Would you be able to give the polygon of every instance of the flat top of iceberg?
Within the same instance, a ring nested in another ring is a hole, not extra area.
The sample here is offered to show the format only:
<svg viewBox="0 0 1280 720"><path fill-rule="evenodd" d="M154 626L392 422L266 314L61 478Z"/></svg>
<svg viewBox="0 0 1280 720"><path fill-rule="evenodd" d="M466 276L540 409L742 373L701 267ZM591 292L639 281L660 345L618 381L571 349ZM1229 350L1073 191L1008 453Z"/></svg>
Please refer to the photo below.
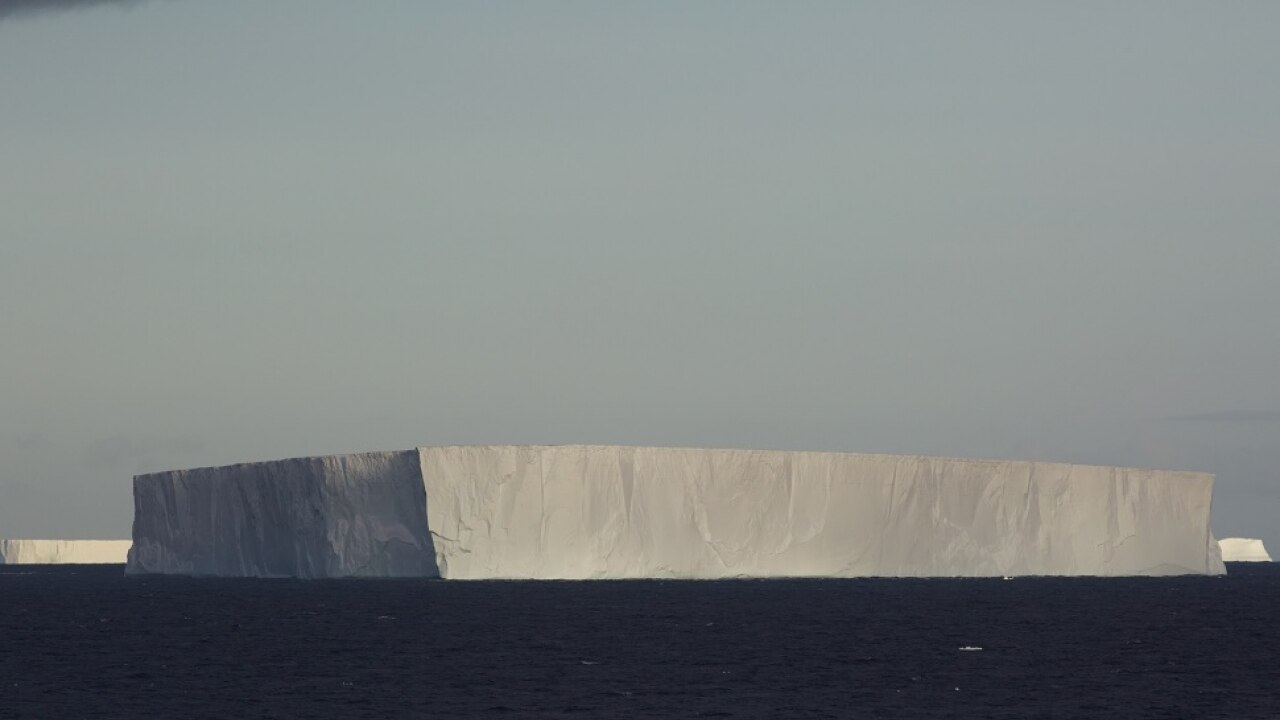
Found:
<svg viewBox="0 0 1280 720"><path fill-rule="evenodd" d="M680 451L715 453L803 454L844 456L855 458L888 460L911 459L925 459L940 462L953 462L977 465L991 465L1011 463L1024 463L1030 465L1057 465L1084 468L1103 468L1129 471L1173 473L1188 476L1209 476L1213 473L1192 470L1101 465L1060 460L968 457L939 455L845 451L756 448L704 448L689 446L648 446L642 445L565 443L559 444L476 444L425 445L409 449L339 453L237 462L224 465L204 466L181 469L185 472L273 463L335 460L349 457L386 455L423 450L508 449L542 450L557 449L571 449L609 451L620 449ZM141 473L137 477L163 474L174 470Z"/></svg>
<svg viewBox="0 0 1280 720"><path fill-rule="evenodd" d="M0 538L0 543L122 543L129 543L133 540L126 538L86 538L82 539L76 538Z"/></svg>

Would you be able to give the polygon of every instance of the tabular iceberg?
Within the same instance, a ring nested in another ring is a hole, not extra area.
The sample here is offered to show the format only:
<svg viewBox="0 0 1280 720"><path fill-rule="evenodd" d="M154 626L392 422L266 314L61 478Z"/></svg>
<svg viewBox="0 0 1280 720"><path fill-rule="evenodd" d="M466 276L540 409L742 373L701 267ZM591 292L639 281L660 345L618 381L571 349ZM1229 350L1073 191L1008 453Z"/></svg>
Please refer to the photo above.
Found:
<svg viewBox="0 0 1280 720"><path fill-rule="evenodd" d="M1272 560L1261 539L1247 538L1224 538L1219 541L1223 562L1271 562Z"/></svg>
<svg viewBox="0 0 1280 720"><path fill-rule="evenodd" d="M1220 574L1225 570L1209 525L1212 474L1047 463L839 453L600 446L452 446L398 452L288 460L136 476L134 542L126 572L301 577L400 575L471 579L500 578L650 578L1077 575Z"/></svg>
<svg viewBox="0 0 1280 720"><path fill-rule="evenodd" d="M131 544L130 540L60 540L38 539L2 539L0 543L0 564L124 564Z"/></svg>
<svg viewBox="0 0 1280 720"><path fill-rule="evenodd" d="M258 577L437 576L426 523L424 490L416 450L305 458L139 475L134 478L134 543L125 572Z"/></svg>

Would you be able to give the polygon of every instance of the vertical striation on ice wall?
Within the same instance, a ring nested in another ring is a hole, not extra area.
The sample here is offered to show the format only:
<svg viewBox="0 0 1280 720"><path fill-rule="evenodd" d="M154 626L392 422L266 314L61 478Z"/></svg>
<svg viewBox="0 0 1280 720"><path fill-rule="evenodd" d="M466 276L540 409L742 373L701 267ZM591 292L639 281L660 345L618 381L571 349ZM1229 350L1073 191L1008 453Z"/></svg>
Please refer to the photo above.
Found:
<svg viewBox="0 0 1280 720"><path fill-rule="evenodd" d="M0 564L123 564L132 542L128 540L0 539Z"/></svg>
<svg viewBox="0 0 1280 720"><path fill-rule="evenodd" d="M1208 525L1213 478L1206 474L1049 463L834 453L601 446L483 446L420 448L429 515L441 575L451 578L641 578L646 577L921 576L1221 574L1224 570Z"/></svg>
<svg viewBox="0 0 1280 720"><path fill-rule="evenodd" d="M507 578L644 578L1071 575L1222 574L1224 566L1208 526L1213 480L1209 474L1045 463L837 453L604 446L449 446L402 452L287 460L135 477L135 526L128 572L274 576L421 575L460 579Z"/></svg>
<svg viewBox="0 0 1280 720"><path fill-rule="evenodd" d="M346 576L433 576L437 575L423 508L425 501L416 451L314 457L157 473L134 477L134 541L125 571L129 574L169 573L173 574L311 578Z"/></svg>

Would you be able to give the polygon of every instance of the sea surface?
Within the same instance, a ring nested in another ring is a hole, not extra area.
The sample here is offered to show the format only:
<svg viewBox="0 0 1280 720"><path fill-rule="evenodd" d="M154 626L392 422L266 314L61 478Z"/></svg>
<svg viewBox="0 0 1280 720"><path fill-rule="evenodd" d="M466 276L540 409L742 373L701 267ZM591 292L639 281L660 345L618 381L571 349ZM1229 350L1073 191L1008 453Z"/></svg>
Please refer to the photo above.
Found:
<svg viewBox="0 0 1280 720"><path fill-rule="evenodd" d="M1280 564L1232 564L1226 577L1099 579L1085 578L527 582L384 580L315 581L122 577L122 566L0 566L0 718L982 718L1280 718Z"/></svg>

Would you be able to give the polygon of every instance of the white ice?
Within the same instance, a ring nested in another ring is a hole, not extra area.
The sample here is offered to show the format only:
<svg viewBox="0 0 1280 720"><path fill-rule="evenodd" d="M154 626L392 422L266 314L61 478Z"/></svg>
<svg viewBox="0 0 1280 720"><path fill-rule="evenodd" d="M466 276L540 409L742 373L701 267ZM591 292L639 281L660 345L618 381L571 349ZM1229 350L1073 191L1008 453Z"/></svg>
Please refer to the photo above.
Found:
<svg viewBox="0 0 1280 720"><path fill-rule="evenodd" d="M0 543L0 564L122 564L126 562L126 556L132 543L128 540L62 540L40 539L2 539Z"/></svg>
<svg viewBox="0 0 1280 720"><path fill-rule="evenodd" d="M1224 538L1219 541L1223 562L1269 562L1273 560L1265 548L1262 540L1251 538Z"/></svg>

